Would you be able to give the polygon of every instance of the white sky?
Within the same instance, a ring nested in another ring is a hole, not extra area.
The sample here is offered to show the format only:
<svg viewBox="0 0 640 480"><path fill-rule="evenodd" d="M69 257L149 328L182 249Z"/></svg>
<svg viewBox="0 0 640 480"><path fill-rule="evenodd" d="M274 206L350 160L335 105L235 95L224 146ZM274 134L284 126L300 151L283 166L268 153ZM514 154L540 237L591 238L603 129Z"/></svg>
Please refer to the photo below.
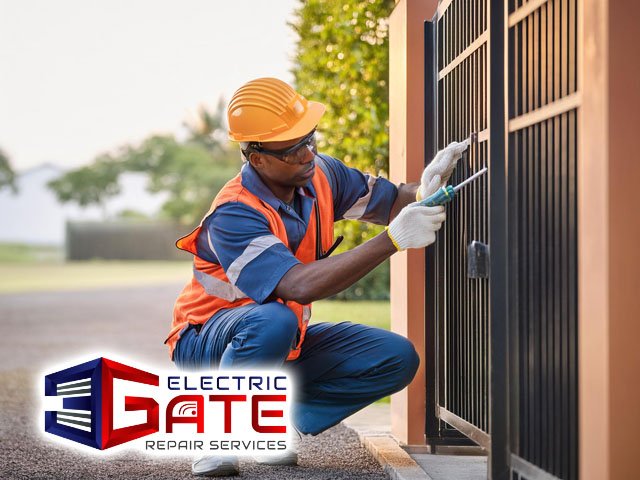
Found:
<svg viewBox="0 0 640 480"><path fill-rule="evenodd" d="M200 104L215 106L221 94L228 101L233 92L246 81L263 76L275 76L292 83L291 69L296 37L286 23L300 3L296 0L0 0L0 147L9 155L13 168L18 171L46 162L67 166L87 164L98 154L126 143L139 141L153 133L180 132L182 122L195 112Z"/></svg>

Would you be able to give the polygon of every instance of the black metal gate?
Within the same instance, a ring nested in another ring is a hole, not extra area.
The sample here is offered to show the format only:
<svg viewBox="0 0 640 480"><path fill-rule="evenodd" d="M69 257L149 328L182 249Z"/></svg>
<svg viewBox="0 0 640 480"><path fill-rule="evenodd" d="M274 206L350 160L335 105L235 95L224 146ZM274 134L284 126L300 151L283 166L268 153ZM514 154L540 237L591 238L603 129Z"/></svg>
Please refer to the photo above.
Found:
<svg viewBox="0 0 640 480"><path fill-rule="evenodd" d="M577 80L577 0L450 0L440 2L435 18L425 26L426 78L426 158L430 159L451 141L465 139L474 131L479 136L457 168L451 183L458 183L486 165L490 174L466 188L447 209L448 218L435 246L427 252L427 406L426 441L432 446L469 443L469 438L490 452L490 478L577 478L577 227L576 182L578 85ZM470 275L468 247L472 244L490 247L491 274Z"/></svg>

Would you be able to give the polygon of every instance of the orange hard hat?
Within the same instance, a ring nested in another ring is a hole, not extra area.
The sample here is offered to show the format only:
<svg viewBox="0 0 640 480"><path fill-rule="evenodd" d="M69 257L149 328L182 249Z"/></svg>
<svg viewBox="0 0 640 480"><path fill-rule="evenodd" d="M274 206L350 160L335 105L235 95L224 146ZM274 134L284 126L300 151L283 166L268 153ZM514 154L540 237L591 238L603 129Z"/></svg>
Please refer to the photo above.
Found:
<svg viewBox="0 0 640 480"><path fill-rule="evenodd" d="M229 104L227 114L229 129L229 136L231 140L241 142L265 142L289 140L304 136L316 127L326 108L323 104L307 100L286 83L276 78L260 78L248 82L235 92Z"/></svg>

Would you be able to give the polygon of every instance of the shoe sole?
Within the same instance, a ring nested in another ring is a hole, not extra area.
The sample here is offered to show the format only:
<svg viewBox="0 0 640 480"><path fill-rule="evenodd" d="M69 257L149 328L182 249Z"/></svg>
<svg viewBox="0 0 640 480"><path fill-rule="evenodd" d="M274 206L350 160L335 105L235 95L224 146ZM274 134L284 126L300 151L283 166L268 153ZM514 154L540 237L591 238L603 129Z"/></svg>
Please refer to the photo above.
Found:
<svg viewBox="0 0 640 480"><path fill-rule="evenodd" d="M216 477L220 477L233 476L239 475L239 469L232 465L221 465L215 469L207 471L197 472L192 469L192 474L195 476Z"/></svg>
<svg viewBox="0 0 640 480"><path fill-rule="evenodd" d="M298 455L294 455L296 456L292 456L278 459L279 458L273 458L272 460L268 458L261 458L259 459L254 457L257 463L262 465L281 466L298 466Z"/></svg>

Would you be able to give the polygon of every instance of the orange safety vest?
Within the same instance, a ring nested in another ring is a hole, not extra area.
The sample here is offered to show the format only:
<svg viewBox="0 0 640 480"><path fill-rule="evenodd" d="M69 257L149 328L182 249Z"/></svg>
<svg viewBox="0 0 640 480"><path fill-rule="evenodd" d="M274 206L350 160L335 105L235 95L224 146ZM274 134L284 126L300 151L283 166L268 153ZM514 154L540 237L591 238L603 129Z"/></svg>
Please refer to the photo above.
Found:
<svg viewBox="0 0 640 480"><path fill-rule="evenodd" d="M196 241L205 219L214 212L216 208L228 202L241 202L253 208L265 216L268 221L271 232L289 249L289 244L284 222L275 209L245 188L241 182L241 172L225 185L215 198L208 213L204 216L198 227L188 235L179 239L176 243L176 247L194 254L193 278L184 288L177 299L174 307L172 327L166 341L171 359L180 336L180 332L187 324L202 325L221 309L240 307L254 302L237 287L231 283L221 265L207 261L197 256ZM333 244L333 198L330 185L322 169L317 165L312 181L316 194L317 208L312 209L306 232L294 256L304 264L316 260L317 251L316 236L317 211L320 212L321 249L324 254ZM309 320L311 316L311 305L302 305L293 301L287 301L286 304L297 316L300 335L296 347L290 352L286 360L293 360L299 356ZM286 303L281 299L277 299L280 303Z"/></svg>

